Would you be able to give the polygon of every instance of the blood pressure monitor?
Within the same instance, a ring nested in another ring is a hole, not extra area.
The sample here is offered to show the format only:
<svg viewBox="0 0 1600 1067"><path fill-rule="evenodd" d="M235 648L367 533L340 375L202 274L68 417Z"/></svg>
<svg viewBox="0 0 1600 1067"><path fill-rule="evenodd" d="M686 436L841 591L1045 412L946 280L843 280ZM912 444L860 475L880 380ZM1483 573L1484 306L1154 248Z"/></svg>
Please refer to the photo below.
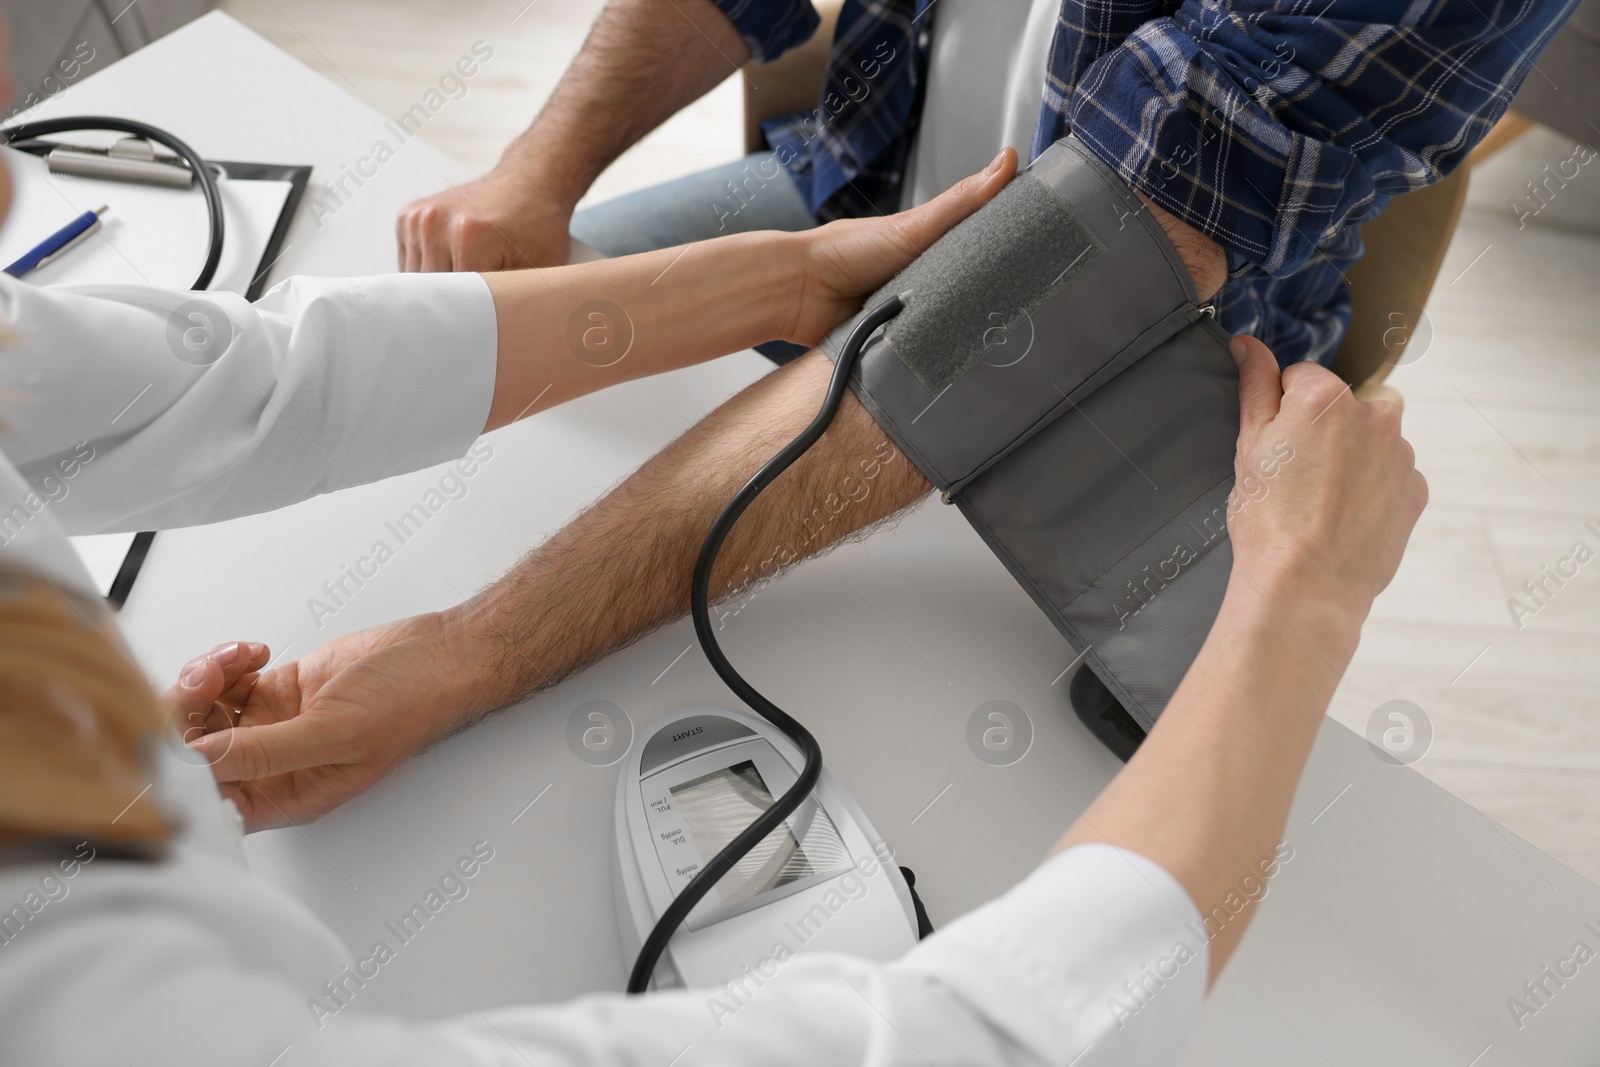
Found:
<svg viewBox="0 0 1600 1067"><path fill-rule="evenodd" d="M655 988L718 986L746 972L769 978L783 962L800 951L831 950L882 961L898 958L917 941L918 925L911 891L880 835L835 778L824 768L815 791L781 824L733 866L691 910L655 971ZM631 965L658 919L699 870L794 783L804 759L798 747L765 720L739 712L703 707L685 710L658 724L625 759L618 787L613 885L626 965Z"/></svg>

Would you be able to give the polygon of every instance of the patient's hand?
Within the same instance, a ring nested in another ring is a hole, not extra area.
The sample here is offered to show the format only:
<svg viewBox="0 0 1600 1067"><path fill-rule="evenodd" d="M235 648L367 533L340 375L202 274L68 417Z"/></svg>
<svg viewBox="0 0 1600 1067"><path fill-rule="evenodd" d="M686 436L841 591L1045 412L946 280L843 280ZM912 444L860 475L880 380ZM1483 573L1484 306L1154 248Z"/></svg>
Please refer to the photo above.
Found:
<svg viewBox="0 0 1600 1067"><path fill-rule="evenodd" d="M486 176L408 204L398 215L396 226L399 268L404 271L493 271L564 265L569 259L571 209L549 198L536 180L498 168Z"/></svg>
<svg viewBox="0 0 1600 1067"><path fill-rule="evenodd" d="M338 638L301 659L262 675L244 697L237 727L226 714L206 716L204 736L186 735L192 749L210 764L222 794L235 801L250 831L311 821L369 788L397 764L454 728L443 716L450 711L453 698L442 683L455 663L444 662L440 616L426 614Z"/></svg>
<svg viewBox="0 0 1600 1067"><path fill-rule="evenodd" d="M784 339L811 346L820 342L833 327L860 309L861 301L898 274L948 230L989 201L1016 174L1017 158L1015 151L1007 147L983 171L968 177L924 205L894 215L836 221L800 235L805 242L803 287L794 325Z"/></svg>
<svg viewBox="0 0 1600 1067"><path fill-rule="evenodd" d="M184 664L178 681L164 695L171 711L174 729L184 741L191 741L209 731L229 728L247 701L258 678L258 672L268 661L270 653L268 647L260 643L228 642Z"/></svg>

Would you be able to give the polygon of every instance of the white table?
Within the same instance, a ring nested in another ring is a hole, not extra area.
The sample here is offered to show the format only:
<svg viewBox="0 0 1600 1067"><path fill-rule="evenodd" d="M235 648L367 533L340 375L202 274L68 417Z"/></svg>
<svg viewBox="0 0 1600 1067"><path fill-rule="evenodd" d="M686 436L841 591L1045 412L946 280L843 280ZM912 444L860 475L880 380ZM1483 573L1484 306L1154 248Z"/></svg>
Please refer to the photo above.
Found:
<svg viewBox="0 0 1600 1067"><path fill-rule="evenodd" d="M1362 740L1330 721L1324 726L1285 836L1294 851L1214 997L1189 1064L1476 1066L1591 1063L1600 1040L1600 963L1589 964L1518 1030L1506 1002L1581 940L1600 950L1600 890L1410 771L1383 764ZM756 596L730 625L729 652L757 684L812 725L834 769L911 868L936 924L994 895L1022 876L1119 767L1073 718L1065 698L1069 650L954 510L931 503L895 529L816 561ZM565 743L567 718L584 700L609 699L626 710L637 730L675 708L730 700L679 623L415 759L368 794L313 826L254 835L247 846L255 867L318 910L351 945L363 950L479 839L496 850L464 900L449 906L361 995L362 1006L435 1016L468 1010L450 982L478 1008L622 987L624 973L612 911L609 870L615 769L580 763ZM485 583L719 400L767 369L750 353L573 403L492 435L493 458L357 596L318 629L306 602L438 479L427 471L249 519L160 535L123 617L141 661L163 686L185 658L226 638L260 639L292 657L339 633L453 602ZM368 150L386 120L222 15L213 14L77 85L43 113L109 113L158 122L215 157L314 164L321 178ZM303 207L276 273L361 274L393 268L393 215L400 204L466 176L440 154L414 139L320 229ZM970 713L994 698L1025 708L1036 733L1029 753L1009 768L980 763L964 741Z"/></svg>

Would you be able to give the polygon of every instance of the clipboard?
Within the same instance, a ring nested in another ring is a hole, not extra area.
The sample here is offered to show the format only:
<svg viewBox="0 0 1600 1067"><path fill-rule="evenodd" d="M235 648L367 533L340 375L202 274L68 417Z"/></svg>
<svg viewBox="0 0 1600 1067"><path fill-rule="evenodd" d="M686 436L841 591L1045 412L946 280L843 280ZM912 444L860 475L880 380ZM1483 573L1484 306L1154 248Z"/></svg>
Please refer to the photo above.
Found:
<svg viewBox="0 0 1600 1067"><path fill-rule="evenodd" d="M288 183L288 193L243 295L252 302L260 298L267 290L272 269L283 254L289 228L308 187L313 168L308 165L293 165L215 160L206 161L218 178L230 181L267 181ZM112 610L119 610L124 604L136 580L156 535L155 531L136 532L104 597ZM62 143L54 140L36 140L13 143L7 147L42 157Z"/></svg>

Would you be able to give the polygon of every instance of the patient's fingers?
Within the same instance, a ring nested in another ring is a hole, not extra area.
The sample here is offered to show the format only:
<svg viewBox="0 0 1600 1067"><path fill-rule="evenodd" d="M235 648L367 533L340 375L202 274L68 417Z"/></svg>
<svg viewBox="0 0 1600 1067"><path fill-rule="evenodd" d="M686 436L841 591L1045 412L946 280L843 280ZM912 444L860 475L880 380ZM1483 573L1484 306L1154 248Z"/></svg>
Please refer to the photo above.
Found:
<svg viewBox="0 0 1600 1067"><path fill-rule="evenodd" d="M419 272L423 270L424 250L427 244L429 225L427 220L418 210L408 209L404 215L405 239L403 248L404 260L403 269L410 272Z"/></svg>
<svg viewBox="0 0 1600 1067"><path fill-rule="evenodd" d="M186 740L191 739L204 729L204 724L217 698L225 687L224 670L218 663L207 657L202 657L185 666L178 682L167 691L166 698L172 709L172 720L174 727Z"/></svg>
<svg viewBox="0 0 1600 1067"><path fill-rule="evenodd" d="M427 272L449 272L452 268L454 260L452 247L454 236L449 223L442 223L430 218L424 218L421 245L421 270Z"/></svg>
<svg viewBox="0 0 1600 1067"><path fill-rule="evenodd" d="M178 717L177 724L182 739L186 742L204 734L231 729L236 723L237 709L248 699L249 691L259 677L258 673L252 672L243 676L232 686L215 699L202 712L192 709Z"/></svg>
<svg viewBox="0 0 1600 1067"><path fill-rule="evenodd" d="M234 711L242 707L248 700L260 676L259 671L253 671L242 676L217 699L219 703Z"/></svg>
<svg viewBox="0 0 1600 1067"><path fill-rule="evenodd" d="M190 738L201 729L210 729L222 720L214 719L214 710L219 700L234 707L246 699L259 670L268 660L271 651L263 643L229 642L215 648L185 665L176 684L167 691L166 697L173 710L174 721L181 733Z"/></svg>
<svg viewBox="0 0 1600 1067"><path fill-rule="evenodd" d="M396 218L396 232L397 266L401 272L412 272L413 266L411 228L411 219L409 213L403 212Z"/></svg>

